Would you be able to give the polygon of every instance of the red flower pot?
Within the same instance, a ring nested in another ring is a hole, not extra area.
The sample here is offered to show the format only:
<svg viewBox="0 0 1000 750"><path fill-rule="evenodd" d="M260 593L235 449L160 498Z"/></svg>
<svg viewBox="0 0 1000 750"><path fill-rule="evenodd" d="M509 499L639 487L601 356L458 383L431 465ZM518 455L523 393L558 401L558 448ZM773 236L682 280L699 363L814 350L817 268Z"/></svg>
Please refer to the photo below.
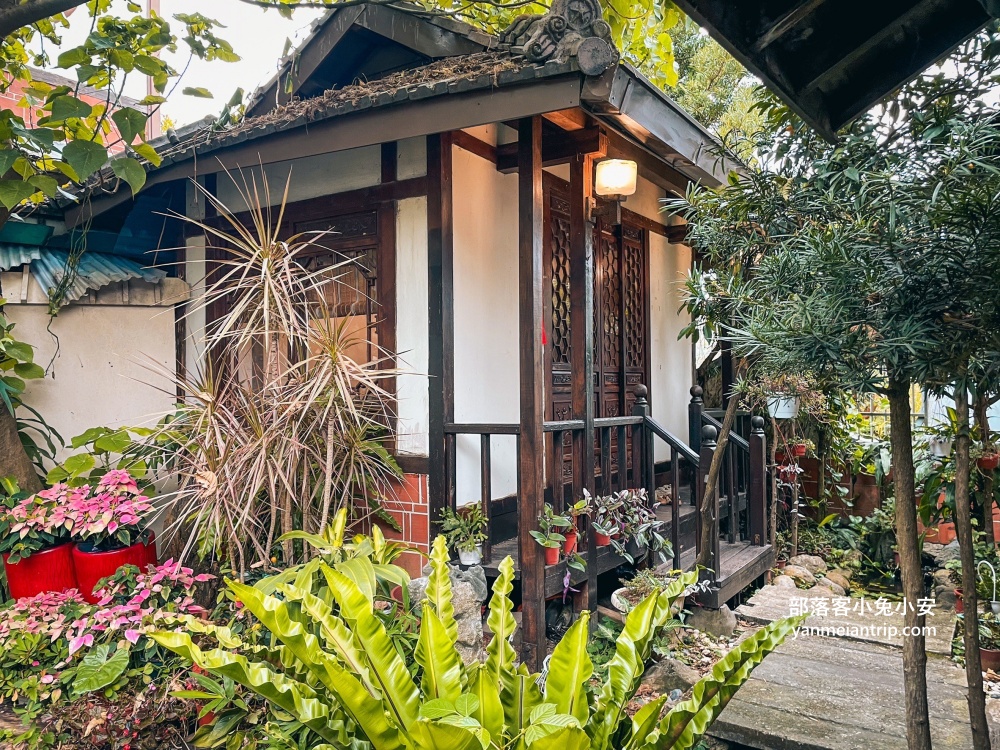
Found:
<svg viewBox="0 0 1000 750"><path fill-rule="evenodd" d="M556 565L559 561L560 551L560 547L545 547L545 563L547 566Z"/></svg>
<svg viewBox="0 0 1000 750"><path fill-rule="evenodd" d="M977 461L978 468L985 472L994 472L1000 465L1000 454L993 453L981 456Z"/></svg>
<svg viewBox="0 0 1000 750"><path fill-rule="evenodd" d="M34 596L43 592L60 592L78 588L72 556L73 544L68 543L55 547L35 552L14 564L8 562L9 553L4 553L2 557L11 597L15 599Z"/></svg>
<svg viewBox="0 0 1000 750"><path fill-rule="evenodd" d="M578 541L578 532L576 529L572 529L565 534L565 539L563 547L564 551L568 556L576 552Z"/></svg>
<svg viewBox="0 0 1000 750"><path fill-rule="evenodd" d="M611 536L607 535L594 531L596 546L601 547L609 546L611 541Z"/></svg>
<svg viewBox="0 0 1000 750"><path fill-rule="evenodd" d="M963 588L955 588L955 595L956 599L955 610L956 614L960 614L964 613L964 605Z"/></svg>
<svg viewBox="0 0 1000 750"><path fill-rule="evenodd" d="M126 548L104 552L93 552L83 551L78 544L72 548L73 561L80 590L85 600L94 604L99 600L93 589L101 579L113 575L121 566L132 564L143 570L149 565L156 563L155 543L151 534L149 543L138 542Z"/></svg>
<svg viewBox="0 0 1000 750"><path fill-rule="evenodd" d="M996 673L1000 673L1000 650L987 649L980 647L981 666L983 670L992 670Z"/></svg>
<svg viewBox="0 0 1000 750"><path fill-rule="evenodd" d="M807 447L805 443L795 444L791 446L791 450L792 454L796 457L804 457L807 451Z"/></svg>

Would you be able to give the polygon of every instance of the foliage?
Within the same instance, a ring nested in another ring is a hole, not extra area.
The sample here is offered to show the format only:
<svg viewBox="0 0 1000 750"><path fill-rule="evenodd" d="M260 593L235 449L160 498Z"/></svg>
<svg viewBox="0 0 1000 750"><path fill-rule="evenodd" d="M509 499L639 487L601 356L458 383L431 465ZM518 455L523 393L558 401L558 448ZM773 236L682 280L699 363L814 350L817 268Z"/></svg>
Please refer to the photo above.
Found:
<svg viewBox="0 0 1000 750"><path fill-rule="evenodd" d="M47 490L33 495L17 490L16 486L8 486L9 493L3 496L0 511L0 552L9 554L9 562L15 563L35 552L69 542L72 521L67 514L67 509L58 505L59 490Z"/></svg>
<svg viewBox="0 0 1000 750"><path fill-rule="evenodd" d="M593 508L591 522L592 530L610 537L620 532L624 521L625 493L620 492L598 497L592 499ZM589 491L584 489L585 498L590 499Z"/></svg>
<svg viewBox="0 0 1000 750"><path fill-rule="evenodd" d="M548 548L556 548L566 541L565 533L573 527L573 521L569 516L556 514L550 504L546 503L543 508L542 514L537 518L539 529L531 530L530 534L540 546Z"/></svg>
<svg viewBox="0 0 1000 750"><path fill-rule="evenodd" d="M670 617L670 606L698 576L687 574L663 591L651 595L629 615L608 668L608 679L597 692L589 686L593 665L587 653L589 614L583 613L554 650L544 686L517 659L509 641L515 629L510 596L514 567L510 557L503 561L493 591L488 622L494 634L485 663L462 665L451 635L455 626L447 589L424 602L416 658L420 676L413 679L372 610L372 600L348 577L321 563L329 588L329 602L290 585L282 588L282 599L232 581L228 584L236 599L268 628L285 654L280 665L249 658L226 646L203 649L185 632L160 632L155 639L216 677L242 684L309 728L314 737L312 746L369 742L373 748L462 748L566 747L604 749L614 747L692 748L759 661L788 635L797 622L789 619L763 629L732 651L694 689L693 697L661 717L663 698L630 719L623 709L636 690L657 629ZM432 558L433 575L448 581L447 564L442 556Z"/></svg>
<svg viewBox="0 0 1000 750"><path fill-rule="evenodd" d="M0 400L9 412L13 415L16 407L21 406L21 399L25 386L25 380L44 378L44 370L34 362L34 351L30 345L15 338L13 332L15 324L8 319L4 313L5 299L0 298Z"/></svg>
<svg viewBox="0 0 1000 750"><path fill-rule="evenodd" d="M144 491L152 484L151 477L158 467L156 463L157 455L155 447L146 445L144 441L156 432L151 428L141 427L124 427L112 428L97 425L72 438L68 447L76 452L57 464L47 472L46 479L48 484L64 483L71 487L79 487L87 484L94 485L106 474L112 470L123 470L128 472Z"/></svg>
<svg viewBox="0 0 1000 750"><path fill-rule="evenodd" d="M245 362L246 367L209 368L202 377L177 383L186 395L173 418L145 442L156 447L160 461L180 476L180 486L170 499L170 532L185 535L183 553L222 559L243 577L249 569L271 566L273 556L288 566L312 555L309 546L297 552L292 538L286 535L278 550L275 540L294 529L313 534L322 531L339 509L347 509L352 523L378 518L395 523L382 507L403 475L387 449L395 422L384 383L396 374L391 354L377 351L373 361L358 362L349 354L355 342L347 318L337 318L323 290L340 283L337 275L352 262L312 271L306 268L307 257L321 247L322 231L279 237L289 188L273 202L266 182L241 185L240 192L250 211L246 220L206 191L202 197L219 215L220 223L204 224L189 219L221 253L220 269L195 306L198 310L224 300L227 312L211 325L206 335L212 362Z"/></svg>
<svg viewBox="0 0 1000 750"><path fill-rule="evenodd" d="M654 555L664 564L672 554L672 545L664 536L666 524L658 519L650 504L646 489L627 489L618 493L622 504L621 513L621 537L610 542L617 553L633 563L641 561L635 559L630 549L629 541L632 543L631 550L638 550L642 559L648 554Z"/></svg>
<svg viewBox="0 0 1000 750"><path fill-rule="evenodd" d="M441 514L441 527L449 546L459 551L474 551L487 539L486 532L487 520L480 505L473 503L460 507L456 512L449 509L444 509Z"/></svg>
<svg viewBox="0 0 1000 750"><path fill-rule="evenodd" d="M984 612L980 614L978 622L979 628L979 641L982 648L990 649L995 651L1000 650L1000 616L990 612Z"/></svg>

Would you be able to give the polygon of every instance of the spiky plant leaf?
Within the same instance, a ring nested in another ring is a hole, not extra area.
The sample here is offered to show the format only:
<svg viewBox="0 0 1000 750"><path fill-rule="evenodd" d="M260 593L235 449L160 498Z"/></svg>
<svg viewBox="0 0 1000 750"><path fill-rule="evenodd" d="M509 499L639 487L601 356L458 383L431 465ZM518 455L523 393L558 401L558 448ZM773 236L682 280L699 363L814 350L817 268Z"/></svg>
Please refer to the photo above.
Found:
<svg viewBox="0 0 1000 750"><path fill-rule="evenodd" d="M456 702L462 691L463 664L460 656L449 638L444 626L429 602L425 600L423 607L419 637L414 655L415 659L422 669L421 687L424 700L433 699L445 699Z"/></svg>

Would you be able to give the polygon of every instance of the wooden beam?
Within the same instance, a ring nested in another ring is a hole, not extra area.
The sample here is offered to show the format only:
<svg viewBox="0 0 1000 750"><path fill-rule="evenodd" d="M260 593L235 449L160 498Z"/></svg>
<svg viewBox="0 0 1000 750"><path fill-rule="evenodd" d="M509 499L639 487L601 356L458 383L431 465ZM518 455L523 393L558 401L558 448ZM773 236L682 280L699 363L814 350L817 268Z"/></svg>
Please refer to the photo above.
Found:
<svg viewBox="0 0 1000 750"><path fill-rule="evenodd" d="M491 162L495 165L497 161L497 150L495 146L484 141L463 130L460 130L452 132L453 142L455 146L481 157L486 160Z"/></svg>
<svg viewBox="0 0 1000 750"><path fill-rule="evenodd" d="M428 460L429 468L428 503L432 538L438 527L441 511L447 507L450 488L445 446L445 424L454 421L454 334L452 148L451 134L446 133L427 137L428 213L427 218L428 236L429 418L429 443Z"/></svg>
<svg viewBox="0 0 1000 750"><path fill-rule="evenodd" d="M804 85L799 87L799 94L812 92L841 75L853 64L874 51L888 40L897 35L904 35L908 32L904 27L910 22L918 19L926 13L929 5L940 5L944 0L922 0L909 7L892 21L835 60L822 63L823 68L815 73Z"/></svg>
<svg viewBox="0 0 1000 750"><path fill-rule="evenodd" d="M597 490L594 483L595 473L594 311L594 225L588 218L592 196L593 158L585 155L578 155L570 164L570 298L572 398L573 418L584 422L583 430L574 433L574 497L581 497L584 488L593 494ZM597 602L598 576L597 565L588 566L587 597L587 609L593 613ZM596 536L589 532L586 536L588 560L597 560ZM598 618L593 618L592 625L596 627Z"/></svg>
<svg viewBox="0 0 1000 750"><path fill-rule="evenodd" d="M511 87L482 89L407 102L403 111L400 105L375 107L266 135L249 141L202 151L196 159L186 155L149 173L145 188L179 179L188 179L196 175L246 169L318 155L498 122L511 116L524 117L579 105L580 79L578 72ZM132 198L131 192L126 188L111 194L100 195L67 210L67 228L73 228Z"/></svg>
<svg viewBox="0 0 1000 750"><path fill-rule="evenodd" d="M543 115L545 119L566 131L574 131L584 129L590 125L590 120L584 111L578 108L572 108L547 113Z"/></svg>
<svg viewBox="0 0 1000 750"><path fill-rule="evenodd" d="M529 533L535 529L544 506L544 483L543 382L544 378L543 349L540 336L543 320L543 250L542 117L536 116L522 119L519 125L518 179L519 228L519 315L520 433L518 443L518 471L517 476L519 508L518 531L522 594L522 660L532 672L540 669L546 655L545 616L545 569L542 549Z"/></svg>
<svg viewBox="0 0 1000 750"><path fill-rule="evenodd" d="M566 162L581 154L596 156L604 156L608 149L607 137L597 127L584 130L546 134L542 140L542 166L550 166ZM500 145L496 149L498 171L506 173L517 172L519 164L519 154L518 143Z"/></svg>
<svg viewBox="0 0 1000 750"><path fill-rule="evenodd" d="M818 8L826 2L826 0L801 0L778 18L761 34L753 45L755 51L760 52L793 29Z"/></svg>

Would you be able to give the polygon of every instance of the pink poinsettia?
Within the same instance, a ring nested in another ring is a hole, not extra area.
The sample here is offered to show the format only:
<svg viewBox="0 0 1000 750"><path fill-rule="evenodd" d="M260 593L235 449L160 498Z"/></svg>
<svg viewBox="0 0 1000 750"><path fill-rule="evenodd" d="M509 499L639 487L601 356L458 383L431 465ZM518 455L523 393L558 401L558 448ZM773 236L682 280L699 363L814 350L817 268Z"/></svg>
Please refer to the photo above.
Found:
<svg viewBox="0 0 1000 750"><path fill-rule="evenodd" d="M140 493L136 482L126 471L112 470L103 476L93 492L75 493L66 495L67 504L66 515L69 520L74 536L100 547L109 543L127 546L138 540L143 518L154 509L149 499Z"/></svg>

